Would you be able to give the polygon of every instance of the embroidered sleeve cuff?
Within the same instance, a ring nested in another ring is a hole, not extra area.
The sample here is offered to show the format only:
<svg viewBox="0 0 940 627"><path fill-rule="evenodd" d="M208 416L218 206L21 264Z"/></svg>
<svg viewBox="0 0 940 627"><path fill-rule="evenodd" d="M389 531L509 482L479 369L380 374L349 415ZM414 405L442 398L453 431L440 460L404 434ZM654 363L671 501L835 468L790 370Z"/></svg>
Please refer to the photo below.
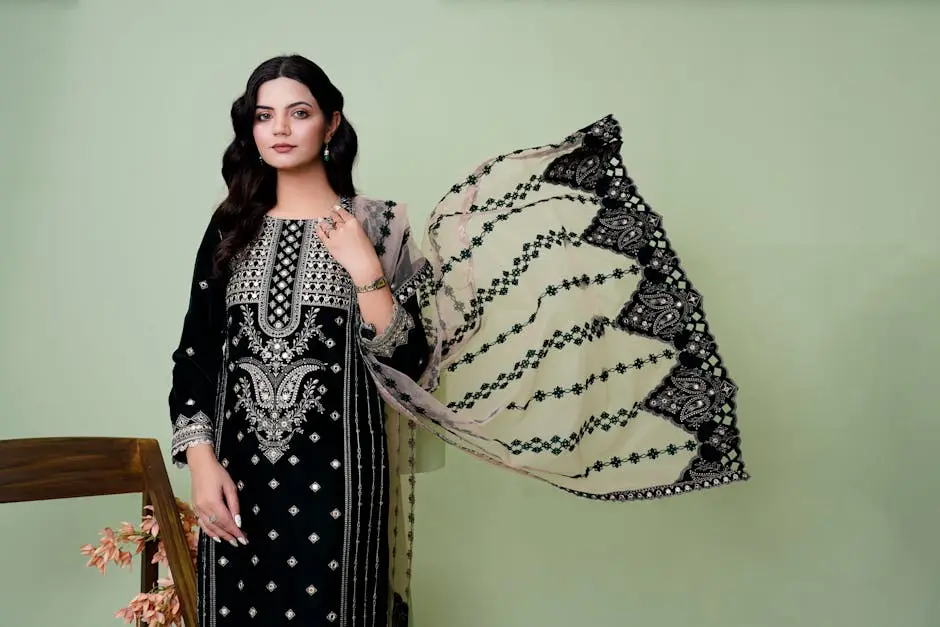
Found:
<svg viewBox="0 0 940 627"><path fill-rule="evenodd" d="M410 314L402 307L395 303L392 318L386 330L382 334L377 335L374 325L363 323L360 335L361 343L364 348L378 357L391 358L396 349L407 343L408 334L414 327L414 322Z"/></svg>
<svg viewBox="0 0 940 627"><path fill-rule="evenodd" d="M181 415L175 420L171 445L171 455L176 458L189 448L199 444L213 444L213 427L211 422L204 412L200 411L190 417Z"/></svg>

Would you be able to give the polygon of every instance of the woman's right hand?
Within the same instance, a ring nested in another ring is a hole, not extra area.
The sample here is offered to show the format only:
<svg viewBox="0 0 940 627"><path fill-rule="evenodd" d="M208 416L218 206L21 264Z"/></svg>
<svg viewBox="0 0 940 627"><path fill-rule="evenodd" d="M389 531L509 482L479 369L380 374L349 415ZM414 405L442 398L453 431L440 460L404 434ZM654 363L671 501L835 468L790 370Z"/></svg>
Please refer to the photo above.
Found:
<svg viewBox="0 0 940 627"><path fill-rule="evenodd" d="M194 510L203 531L218 542L224 540L237 547L238 543L247 544L247 540L240 529L241 523L236 487L228 473L218 461L210 444L201 444L189 448L186 453L191 475L191 487Z"/></svg>

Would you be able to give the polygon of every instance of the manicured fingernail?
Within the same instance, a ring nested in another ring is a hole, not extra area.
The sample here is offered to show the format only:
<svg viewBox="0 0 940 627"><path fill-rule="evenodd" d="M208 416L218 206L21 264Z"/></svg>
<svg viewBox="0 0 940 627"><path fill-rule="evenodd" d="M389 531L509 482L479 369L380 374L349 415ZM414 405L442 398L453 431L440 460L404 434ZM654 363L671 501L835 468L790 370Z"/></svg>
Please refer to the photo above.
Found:
<svg viewBox="0 0 940 627"><path fill-rule="evenodd" d="M234 540L230 540L229 542L232 546L236 548L238 547L238 543Z"/></svg>
<svg viewBox="0 0 940 627"><path fill-rule="evenodd" d="M218 543L222 542L220 541L222 540L218 537L213 537L213 540Z"/></svg>
<svg viewBox="0 0 940 627"><path fill-rule="evenodd" d="M248 541L243 537L238 537L238 541L243 545L247 545L248 543Z"/></svg>
<svg viewBox="0 0 940 627"><path fill-rule="evenodd" d="M235 523L238 528L241 528L241 519L240 515L235 515L234 519Z"/></svg>

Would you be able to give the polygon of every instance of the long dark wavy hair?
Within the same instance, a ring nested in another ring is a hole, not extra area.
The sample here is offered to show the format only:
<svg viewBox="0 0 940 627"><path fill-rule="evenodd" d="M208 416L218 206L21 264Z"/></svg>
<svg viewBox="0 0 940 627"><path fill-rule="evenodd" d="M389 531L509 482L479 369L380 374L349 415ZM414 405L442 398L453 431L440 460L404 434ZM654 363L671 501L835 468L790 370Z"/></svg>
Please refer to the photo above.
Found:
<svg viewBox="0 0 940 627"><path fill-rule="evenodd" d="M343 113L344 97L318 65L299 55L274 57L260 64L249 77L244 93L233 102L230 114L235 137L224 152L221 172L228 190L227 196L215 210L214 219L223 236L213 256L216 276L227 273L230 259L259 232L265 215L276 203L277 171L262 161L253 137L258 92L262 84L281 77L292 79L304 84L315 98L328 123L335 112ZM341 122L329 141L330 159L324 162L327 178L335 193L342 197L352 198L356 193L353 181L353 167L358 151L358 140L355 130L343 114Z"/></svg>

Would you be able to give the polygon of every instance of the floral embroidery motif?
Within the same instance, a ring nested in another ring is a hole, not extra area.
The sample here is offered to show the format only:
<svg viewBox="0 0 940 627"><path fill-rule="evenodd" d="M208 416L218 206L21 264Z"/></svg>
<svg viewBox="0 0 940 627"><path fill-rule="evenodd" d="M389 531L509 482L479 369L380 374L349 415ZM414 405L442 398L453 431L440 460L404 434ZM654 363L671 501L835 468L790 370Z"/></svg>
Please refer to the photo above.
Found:
<svg viewBox="0 0 940 627"><path fill-rule="evenodd" d="M557 435L546 438L535 437L526 441L514 440L505 445L508 451L513 455L520 455L524 453L550 453L555 456L574 451L586 435L590 435L599 430L607 432L615 428L623 428L639 414L635 407L629 410L622 408L614 414L605 411L597 415L592 415L582 424L580 430L565 437Z"/></svg>
<svg viewBox="0 0 940 627"><path fill-rule="evenodd" d="M235 409L244 409L249 424L248 431L256 434L263 455L274 464L288 451L290 440L295 432L301 432L301 426L306 420L305 414L312 409L324 414L325 409L321 402L322 397L326 390L316 378L303 382L307 375L323 367L322 363L312 359L299 362L280 374L275 375L261 363L247 359L239 361L238 366L249 374L250 381L243 377L237 383L234 389L237 396Z"/></svg>
<svg viewBox="0 0 940 627"><path fill-rule="evenodd" d="M236 361L236 366L249 375L238 380L234 388L237 398L234 409L244 409L249 426L248 431L256 434L263 455L272 463L276 463L288 450L293 433L301 432L306 413L313 409L322 414L326 411L320 399L327 390L318 379L304 380L309 374L327 368L324 362L310 358L296 359L307 350L311 339L316 338L329 348L336 343L324 334L320 325L315 324L319 308L307 312L303 325L291 341L279 338L265 338L252 321L254 317L248 307L242 305L243 316L237 333L232 341L235 346L243 336L247 339L249 348L259 358L245 357Z"/></svg>
<svg viewBox="0 0 940 627"><path fill-rule="evenodd" d="M252 324L241 324L237 335L233 341L236 346L241 337L247 338L251 350L276 374L280 372L300 354L307 350L311 339L316 338L329 348L335 346L335 341L327 337L322 330L322 325L315 324L321 308L314 308L306 315L303 326L294 338L290 341L280 338L265 338L256 326ZM248 306L242 305L242 318L246 321L252 320L254 316Z"/></svg>

